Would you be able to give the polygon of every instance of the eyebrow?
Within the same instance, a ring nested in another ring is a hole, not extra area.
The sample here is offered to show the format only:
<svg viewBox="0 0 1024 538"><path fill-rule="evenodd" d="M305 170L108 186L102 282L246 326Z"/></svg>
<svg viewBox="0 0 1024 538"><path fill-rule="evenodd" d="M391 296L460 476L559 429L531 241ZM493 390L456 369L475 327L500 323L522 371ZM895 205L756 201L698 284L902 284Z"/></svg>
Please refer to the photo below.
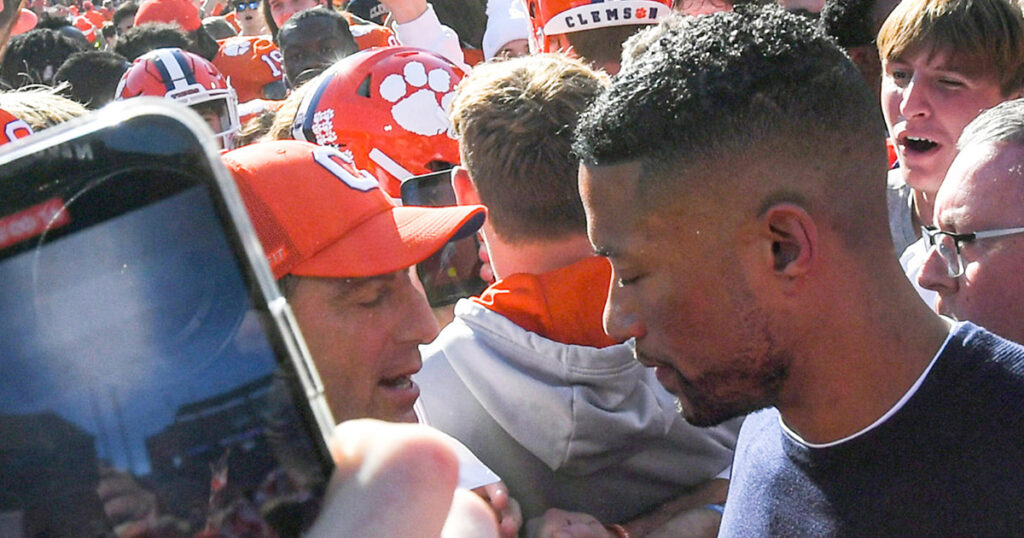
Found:
<svg viewBox="0 0 1024 538"><path fill-rule="evenodd" d="M366 277L358 277L346 278L336 287L336 297L341 299L349 296L368 286L381 282L389 282L394 280L399 272L394 272L383 275L378 275Z"/></svg>

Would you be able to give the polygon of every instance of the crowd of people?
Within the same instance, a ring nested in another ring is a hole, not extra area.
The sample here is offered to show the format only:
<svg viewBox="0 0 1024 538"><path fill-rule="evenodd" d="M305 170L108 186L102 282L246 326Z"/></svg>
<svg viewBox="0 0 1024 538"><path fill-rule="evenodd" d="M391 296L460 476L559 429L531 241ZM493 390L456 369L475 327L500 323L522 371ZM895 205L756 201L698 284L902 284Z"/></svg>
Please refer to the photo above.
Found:
<svg viewBox="0 0 1024 538"><path fill-rule="evenodd" d="M1016 0L828 0L822 3L709 0L464 0L356 0L340 5L319 0L107 0L102 4L31 0L8 25L12 36L0 65L0 118L8 141L26 137L117 101L148 95L179 101L201 115L236 182L281 292L291 306L339 427L331 450L338 469L310 536L531 536L555 538L670 536L1011 536L1024 524L1024 346L1024 187L1024 17ZM481 278L485 288L436 301L421 268L438 263L449 278ZM420 179L440 174L451 205L428 207L407 203ZM457 245L472 245L469 269L455 264ZM466 485L465 475L493 477Z"/></svg>

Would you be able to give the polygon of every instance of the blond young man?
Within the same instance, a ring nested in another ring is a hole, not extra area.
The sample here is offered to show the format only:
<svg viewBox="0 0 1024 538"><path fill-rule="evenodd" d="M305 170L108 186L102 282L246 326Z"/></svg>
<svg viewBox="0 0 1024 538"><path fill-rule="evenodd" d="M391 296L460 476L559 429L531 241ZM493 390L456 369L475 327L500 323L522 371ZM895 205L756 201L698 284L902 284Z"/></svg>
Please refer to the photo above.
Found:
<svg viewBox="0 0 1024 538"><path fill-rule="evenodd" d="M888 197L891 230L898 255L920 236L920 227L932 224L935 195L957 151L956 142L963 128L983 110L1009 99L1021 96L1024 85L1024 19L1017 3L1009 0L905 0L893 10L882 26L876 41L882 65L882 111L899 160L899 167L890 172Z"/></svg>
<svg viewBox="0 0 1024 538"><path fill-rule="evenodd" d="M463 166L454 175L455 194L460 204L486 204L490 217L482 230L496 282L480 295L457 303L454 320L424 352L424 369L414 378L425 388L417 407L424 421L458 438L508 482L511 494L521 502L525 518L541 517L549 507L585 513L555 513L541 525L541 535L569 530L556 525L574 523L614 537L601 523L641 536L677 518L698 521L694 526L707 535L715 534L719 514L705 506L724 501L725 480L714 480L729 464L737 423L706 430L691 427L677 414L672 396L659 386L653 372L633 361L631 346L604 333L600 317L611 277L607 261L594 256L586 235L584 212L576 184L578 161L570 153L571 135L580 111L604 88L605 78L581 62L556 54L541 54L478 66L461 84L453 106L453 124L458 135ZM684 495L701 485L697 495Z"/></svg>

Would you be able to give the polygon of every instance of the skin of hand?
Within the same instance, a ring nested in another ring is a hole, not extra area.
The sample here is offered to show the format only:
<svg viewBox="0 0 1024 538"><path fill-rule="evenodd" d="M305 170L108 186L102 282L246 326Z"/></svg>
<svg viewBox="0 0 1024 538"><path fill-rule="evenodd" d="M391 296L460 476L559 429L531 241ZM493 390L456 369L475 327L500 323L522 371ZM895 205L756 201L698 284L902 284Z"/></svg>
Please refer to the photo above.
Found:
<svg viewBox="0 0 1024 538"><path fill-rule="evenodd" d="M500 481L471 490L490 505L499 522L499 535L503 538L516 538L523 522L521 509L519 503L509 495L507 487L503 481Z"/></svg>
<svg viewBox="0 0 1024 538"><path fill-rule="evenodd" d="M97 493L104 507L104 511L111 522L115 526L130 522L149 522L155 520L157 515L157 504L155 494L141 487L131 474L114 469L108 466L101 466L99 483L97 489Z"/></svg>
<svg viewBox="0 0 1024 538"><path fill-rule="evenodd" d="M381 4L389 10L395 23L402 24L415 20L427 10L427 4L426 0L381 0Z"/></svg>
<svg viewBox="0 0 1024 538"><path fill-rule="evenodd" d="M504 534L499 535L493 511L479 496L468 490L456 490L450 511L441 533L441 538L505 538Z"/></svg>
<svg viewBox="0 0 1024 538"><path fill-rule="evenodd" d="M615 538L615 534L611 531L607 530L602 523L589 514L577 512L570 512L555 508L550 508L541 517L532 519L526 524L527 538Z"/></svg>
<svg viewBox="0 0 1024 538"><path fill-rule="evenodd" d="M456 494L458 471L457 457L441 434L424 425L390 423L369 419L359 419L341 423L333 432L329 446L336 467L329 484L320 515L307 536L314 538L333 536L394 536L432 538L442 535L448 538L497 536L497 526L493 514L482 500L466 491Z"/></svg>
<svg viewBox="0 0 1024 538"><path fill-rule="evenodd" d="M724 504L728 489L728 480L713 479L682 495L665 503L647 514L621 525L634 537L667 538L711 538L716 537L721 520L720 513L705 507L711 504ZM526 523L527 536L531 538L615 538L617 534L606 529L602 523L589 514L551 508L542 517L533 519Z"/></svg>

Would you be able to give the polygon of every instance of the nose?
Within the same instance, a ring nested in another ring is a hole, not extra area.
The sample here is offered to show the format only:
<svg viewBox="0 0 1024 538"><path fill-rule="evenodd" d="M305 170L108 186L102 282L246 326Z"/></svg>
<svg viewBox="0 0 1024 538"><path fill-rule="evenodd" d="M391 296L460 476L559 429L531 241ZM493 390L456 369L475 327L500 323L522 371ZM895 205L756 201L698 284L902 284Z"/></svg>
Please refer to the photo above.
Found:
<svg viewBox="0 0 1024 538"><path fill-rule="evenodd" d="M958 289L958 279L950 277L948 272L947 263L939 254L938 249L933 248L928 252L920 273L918 277L918 284L922 287L937 292L940 296L948 296L954 294Z"/></svg>
<svg viewBox="0 0 1024 538"><path fill-rule="evenodd" d="M917 78L917 74L912 76L911 80L903 90L901 95L900 112L904 118L921 117L929 115L931 111L930 98L927 85Z"/></svg>
<svg viewBox="0 0 1024 538"><path fill-rule="evenodd" d="M641 319L637 312L635 299L632 292L629 288L617 285L617 278L613 275L603 315L603 323L605 332L612 338L618 341L624 341L630 338L642 339L646 332Z"/></svg>
<svg viewBox="0 0 1024 538"><path fill-rule="evenodd" d="M434 340L439 333L440 327L433 313L422 288L417 286L410 278L405 278L402 287L405 298L404 302L407 306L407 316L403 323L397 327L402 341L414 342L418 344L425 344ZM416 278L414 273L412 278Z"/></svg>

